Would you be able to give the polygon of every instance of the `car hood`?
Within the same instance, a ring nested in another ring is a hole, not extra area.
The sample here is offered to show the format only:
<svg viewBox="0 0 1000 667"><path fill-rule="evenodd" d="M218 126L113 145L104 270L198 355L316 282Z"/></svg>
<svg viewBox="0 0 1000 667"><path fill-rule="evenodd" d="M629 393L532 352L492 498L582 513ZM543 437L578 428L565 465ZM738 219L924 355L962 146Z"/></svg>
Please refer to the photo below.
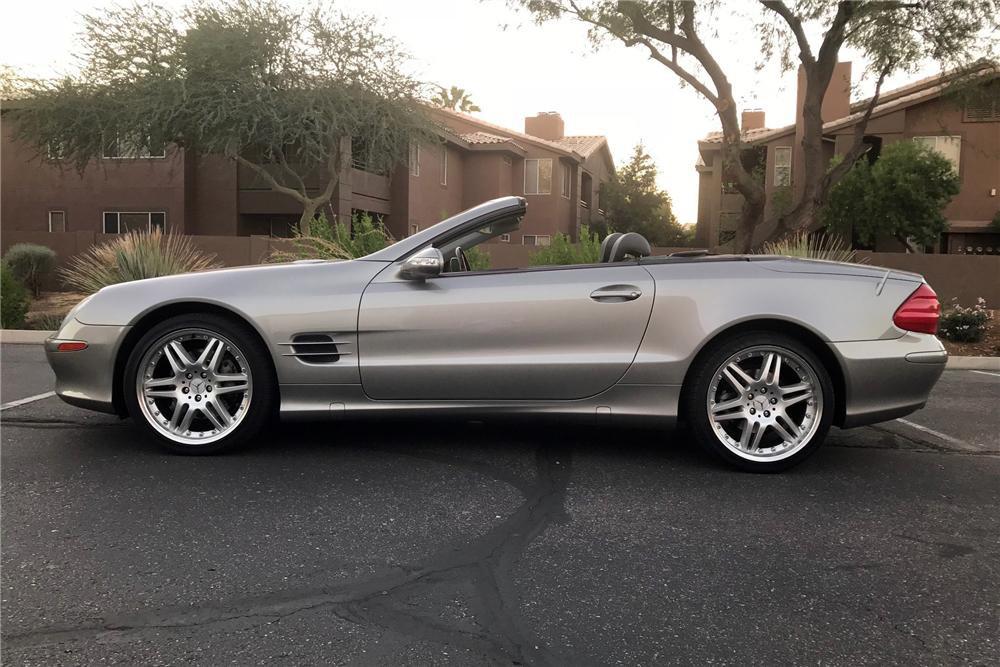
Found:
<svg viewBox="0 0 1000 667"><path fill-rule="evenodd" d="M326 290L331 294L356 286L359 291L388 263L352 260L348 261L314 261L256 265L218 269L139 280L108 286L94 294L74 315L81 323L99 325L129 325L152 309L173 303L190 302L213 304L245 314L255 301L293 298L296 294Z"/></svg>

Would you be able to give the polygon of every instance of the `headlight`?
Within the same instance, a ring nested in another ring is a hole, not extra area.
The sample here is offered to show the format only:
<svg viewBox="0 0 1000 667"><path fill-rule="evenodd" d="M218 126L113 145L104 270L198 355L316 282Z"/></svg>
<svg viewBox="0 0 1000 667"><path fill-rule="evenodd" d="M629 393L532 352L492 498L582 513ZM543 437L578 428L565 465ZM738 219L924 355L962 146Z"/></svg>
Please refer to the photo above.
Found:
<svg viewBox="0 0 1000 667"><path fill-rule="evenodd" d="M79 302L69 311L60 324L59 331L61 331L66 325L80 310L89 300L93 298L94 294L91 294Z"/></svg>

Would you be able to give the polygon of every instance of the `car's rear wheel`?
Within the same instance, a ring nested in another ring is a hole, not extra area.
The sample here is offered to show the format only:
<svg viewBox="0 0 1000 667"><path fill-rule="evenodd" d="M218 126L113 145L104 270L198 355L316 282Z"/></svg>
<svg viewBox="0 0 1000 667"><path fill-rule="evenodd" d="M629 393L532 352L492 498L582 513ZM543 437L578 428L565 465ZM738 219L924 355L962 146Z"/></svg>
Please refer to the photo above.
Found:
<svg viewBox="0 0 1000 667"><path fill-rule="evenodd" d="M155 326L142 337L133 349L126 365L124 381L124 397L130 416L172 451L187 454L210 454L241 444L261 430L271 416L275 398L275 389L267 353L257 337L236 322L213 314L175 316Z"/></svg>
<svg viewBox="0 0 1000 667"><path fill-rule="evenodd" d="M685 409L693 431L702 445L724 460L742 469L757 472L776 472L796 465L813 453L822 443L831 424L834 408L834 393L829 374L819 358L805 345L789 336L767 332L749 332L732 337L715 344L691 369L692 386L687 388Z"/></svg>

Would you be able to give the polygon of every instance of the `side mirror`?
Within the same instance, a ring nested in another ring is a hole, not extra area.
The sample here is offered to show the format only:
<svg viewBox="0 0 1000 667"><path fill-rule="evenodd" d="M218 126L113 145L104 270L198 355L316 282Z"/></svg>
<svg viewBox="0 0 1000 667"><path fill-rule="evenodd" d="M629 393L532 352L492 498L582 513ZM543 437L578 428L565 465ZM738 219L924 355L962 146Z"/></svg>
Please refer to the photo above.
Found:
<svg viewBox="0 0 1000 667"><path fill-rule="evenodd" d="M437 248L428 247L421 250L404 261L400 267L399 274L403 279L412 280L424 280L438 276L443 272L444 260L442 253Z"/></svg>

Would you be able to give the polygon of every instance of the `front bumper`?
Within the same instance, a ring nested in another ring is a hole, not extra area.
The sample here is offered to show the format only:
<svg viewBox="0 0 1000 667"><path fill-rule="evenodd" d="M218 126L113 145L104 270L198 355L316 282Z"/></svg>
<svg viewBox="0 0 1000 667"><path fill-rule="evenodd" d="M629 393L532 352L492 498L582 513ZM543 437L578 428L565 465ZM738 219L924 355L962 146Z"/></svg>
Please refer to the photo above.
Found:
<svg viewBox="0 0 1000 667"><path fill-rule="evenodd" d="M933 335L908 332L898 339L831 343L831 348L839 358L844 372L846 393L844 418L841 426L846 428L885 421L903 416L924 407L930 392L945 368L948 355L940 341Z"/></svg>
<svg viewBox="0 0 1000 667"><path fill-rule="evenodd" d="M118 414L114 402L114 373L117 354L130 326L86 325L71 317L64 323L59 332L45 341L46 357L56 376L56 394L66 402L75 406L108 413ZM85 341L88 348L79 351L61 352L57 349L61 341Z"/></svg>

